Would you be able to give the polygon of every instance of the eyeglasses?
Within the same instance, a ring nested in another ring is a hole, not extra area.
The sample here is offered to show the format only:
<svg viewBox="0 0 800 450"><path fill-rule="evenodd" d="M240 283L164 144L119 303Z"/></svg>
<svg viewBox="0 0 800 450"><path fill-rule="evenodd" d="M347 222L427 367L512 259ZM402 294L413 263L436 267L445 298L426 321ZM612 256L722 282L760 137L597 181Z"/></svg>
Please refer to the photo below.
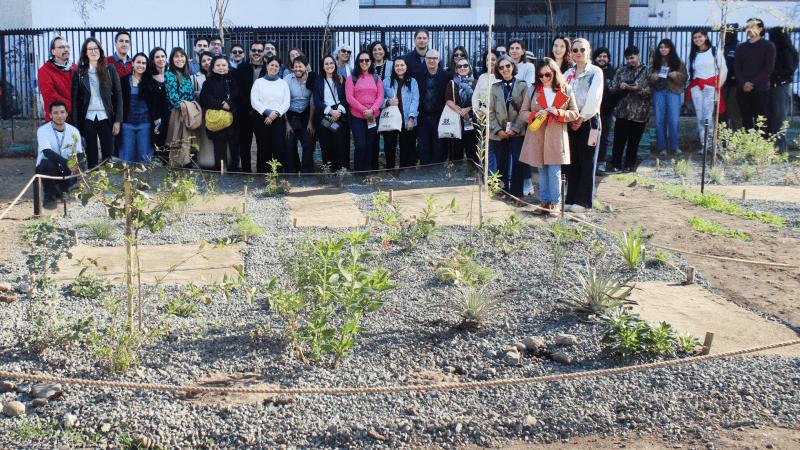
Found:
<svg viewBox="0 0 800 450"><path fill-rule="evenodd" d="M87 47L87 53L90 53L99 52L99 48L97 47Z"/></svg>
<svg viewBox="0 0 800 450"><path fill-rule="evenodd" d="M55 49L62 50L66 49L70 49L72 47L69 45L63 45L55 47Z"/></svg>
<svg viewBox="0 0 800 450"><path fill-rule="evenodd" d="M435 60L439 60L439 57L425 57L426 60L431 60L431 61Z"/></svg>
<svg viewBox="0 0 800 450"><path fill-rule="evenodd" d="M513 67L512 66L511 64L508 64L504 65L500 65L499 68L501 70L509 70Z"/></svg>
<svg viewBox="0 0 800 450"><path fill-rule="evenodd" d="M453 57L465 57L465 54L460 52L459 53L455 53L454 52Z"/></svg>
<svg viewBox="0 0 800 450"><path fill-rule="evenodd" d="M540 73L539 76L540 79L546 79L551 77L553 75L549 72L545 73Z"/></svg>
<svg viewBox="0 0 800 450"><path fill-rule="evenodd" d="M242 50L233 50L232 49L231 54L242 54L245 52Z"/></svg>
<svg viewBox="0 0 800 450"><path fill-rule="evenodd" d="M369 59L359 59L358 62L361 63L369 63L372 61Z"/></svg>
<svg viewBox="0 0 800 450"><path fill-rule="evenodd" d="M458 64L456 67L460 69L461 68L469 68L469 64Z"/></svg>
<svg viewBox="0 0 800 450"><path fill-rule="evenodd" d="M584 48L574 48L573 47L572 52L576 54L579 53L586 53L586 49Z"/></svg>
<svg viewBox="0 0 800 450"><path fill-rule="evenodd" d="M262 49L250 49L250 52L255 53L262 53L265 51Z"/></svg>

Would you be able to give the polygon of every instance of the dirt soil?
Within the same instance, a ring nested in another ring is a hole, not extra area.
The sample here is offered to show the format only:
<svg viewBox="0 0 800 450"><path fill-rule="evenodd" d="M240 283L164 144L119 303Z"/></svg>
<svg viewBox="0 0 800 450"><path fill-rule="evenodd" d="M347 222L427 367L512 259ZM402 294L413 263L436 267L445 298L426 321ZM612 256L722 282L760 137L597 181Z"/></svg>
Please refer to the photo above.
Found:
<svg viewBox="0 0 800 450"><path fill-rule="evenodd" d="M17 204L0 222L0 262L4 262L22 248L20 239L25 222L33 217L33 191L30 187ZM35 160L27 158L2 158L0 162L0 215L7 208L35 173ZM47 213L57 213L57 210L47 211Z"/></svg>

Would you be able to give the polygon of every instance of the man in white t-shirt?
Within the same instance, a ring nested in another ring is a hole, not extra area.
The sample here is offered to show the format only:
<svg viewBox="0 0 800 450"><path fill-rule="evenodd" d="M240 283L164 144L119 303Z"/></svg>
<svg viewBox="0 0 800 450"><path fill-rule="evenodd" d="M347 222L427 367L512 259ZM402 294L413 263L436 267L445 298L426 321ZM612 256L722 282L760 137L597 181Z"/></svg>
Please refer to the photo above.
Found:
<svg viewBox="0 0 800 450"><path fill-rule="evenodd" d="M78 154L79 161L83 163L84 157L79 130L71 125L66 123L67 113L66 103L60 100L55 100L49 104L50 121L37 130L38 152L35 173L50 176L66 176L78 173L78 166L69 168L69 160L73 159L73 154ZM75 179L65 180L58 180L42 178L45 206L54 206L57 199L61 198L61 193L67 191L71 185L75 183Z"/></svg>

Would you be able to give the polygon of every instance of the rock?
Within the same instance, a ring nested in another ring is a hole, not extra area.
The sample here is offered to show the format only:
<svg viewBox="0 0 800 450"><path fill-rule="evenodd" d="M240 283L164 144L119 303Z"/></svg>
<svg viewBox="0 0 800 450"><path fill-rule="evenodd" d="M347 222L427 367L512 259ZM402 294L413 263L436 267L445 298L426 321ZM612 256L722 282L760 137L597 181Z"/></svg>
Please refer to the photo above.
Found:
<svg viewBox="0 0 800 450"><path fill-rule="evenodd" d="M553 361L563 364L567 365L571 364L573 358L564 352L559 351L559 352L554 353L552 356Z"/></svg>
<svg viewBox="0 0 800 450"><path fill-rule="evenodd" d="M486 350L486 353L485 351L484 355L489 358L493 358L497 357L498 353L496 350Z"/></svg>
<svg viewBox="0 0 800 450"><path fill-rule="evenodd" d="M500 417L500 416L501 415L496 412L493 411L489 413L489 418L492 419L496 419Z"/></svg>
<svg viewBox="0 0 800 450"><path fill-rule="evenodd" d="M326 431L331 434L335 434L334 435L338 433L338 426L334 425L332 425L328 427Z"/></svg>
<svg viewBox="0 0 800 450"><path fill-rule="evenodd" d="M535 427L538 422L538 420L534 417L530 415L526 415L528 416L525 416L522 422L522 426L528 429Z"/></svg>
<svg viewBox="0 0 800 450"><path fill-rule="evenodd" d="M374 439L381 441L385 441L389 439L373 430L370 430L367 434Z"/></svg>
<svg viewBox="0 0 800 450"><path fill-rule="evenodd" d="M454 433L457 434L461 433L461 432L463 428L463 424L459 422L458 424L457 422L454 428Z"/></svg>
<svg viewBox="0 0 800 450"><path fill-rule="evenodd" d="M527 347L524 343L520 342L516 342L518 343L514 343L513 345L519 352L523 351L527 349Z"/></svg>
<svg viewBox="0 0 800 450"><path fill-rule="evenodd" d="M410 406L406 408L405 411L407 414L415 416L419 414L419 412L417 408L413 406Z"/></svg>
<svg viewBox="0 0 800 450"><path fill-rule="evenodd" d="M511 366L515 366L520 364L522 359L521 354L518 352L507 352L503 358L503 362Z"/></svg>
<svg viewBox="0 0 800 450"><path fill-rule="evenodd" d="M17 290L22 293L27 293L31 292L32 288L29 284L25 283L21 283L17 286Z"/></svg>
<svg viewBox="0 0 800 450"><path fill-rule="evenodd" d="M452 366L445 366L443 369L445 372L452 373L456 371L456 368Z"/></svg>
<svg viewBox="0 0 800 450"><path fill-rule="evenodd" d="M103 423L100 429L102 433L108 433L110 432L112 428L112 424L108 423Z"/></svg>
<svg viewBox="0 0 800 450"><path fill-rule="evenodd" d="M567 334L558 334L555 339L556 345L575 345L579 344L579 340L576 336Z"/></svg>
<svg viewBox="0 0 800 450"><path fill-rule="evenodd" d="M15 383L4 381L0 383L0 393L4 393L9 392L15 389L16 387Z"/></svg>
<svg viewBox="0 0 800 450"><path fill-rule="evenodd" d="M585 214L581 213L570 213L570 215L569 219L573 221L577 221L576 219L584 221L588 218L587 217Z"/></svg>
<svg viewBox="0 0 800 450"><path fill-rule="evenodd" d="M523 342L528 350L532 352L546 345L546 342L544 338L536 336L530 336L525 338Z"/></svg>
<svg viewBox="0 0 800 450"><path fill-rule="evenodd" d="M42 407L47 405L49 403L47 399L39 398L35 399L31 402L31 403L34 408Z"/></svg>
<svg viewBox="0 0 800 450"><path fill-rule="evenodd" d="M611 205L610 204L606 206L606 210L610 213L613 213L614 211Z"/></svg>
<svg viewBox="0 0 800 450"><path fill-rule="evenodd" d="M134 442L139 448L146 449L150 449L154 448L155 444L154 440L148 437L143 435L138 435Z"/></svg>
<svg viewBox="0 0 800 450"><path fill-rule="evenodd" d="M3 302L9 304L15 303L18 299L18 298L17 294L10 294L8 295L0 295L0 302Z"/></svg>
<svg viewBox="0 0 800 450"><path fill-rule="evenodd" d="M24 404L18 401L10 401L12 402L5 403L3 407L3 414L9 417L15 417L25 413L25 408Z"/></svg>
<svg viewBox="0 0 800 450"><path fill-rule="evenodd" d="M59 392L60 392L62 388L60 384L48 382L41 382L33 385L31 389L31 396L35 398L43 398L50 399Z"/></svg>
<svg viewBox="0 0 800 450"><path fill-rule="evenodd" d="M78 418L76 415L69 413L65 413L62 419L62 425L65 427L74 428L78 423Z"/></svg>
<svg viewBox="0 0 800 450"><path fill-rule="evenodd" d="M0 284L0 292L9 292L12 288L10 284L11 283L3 282L1 283Z"/></svg>
<svg viewBox="0 0 800 450"><path fill-rule="evenodd" d="M622 196L626 196L626 195L625 191L623 191L618 195Z"/></svg>
<svg viewBox="0 0 800 450"><path fill-rule="evenodd" d="M634 179L634 181L629 184L628 183L628 187L633 187L637 186L638 183L636 179Z"/></svg>

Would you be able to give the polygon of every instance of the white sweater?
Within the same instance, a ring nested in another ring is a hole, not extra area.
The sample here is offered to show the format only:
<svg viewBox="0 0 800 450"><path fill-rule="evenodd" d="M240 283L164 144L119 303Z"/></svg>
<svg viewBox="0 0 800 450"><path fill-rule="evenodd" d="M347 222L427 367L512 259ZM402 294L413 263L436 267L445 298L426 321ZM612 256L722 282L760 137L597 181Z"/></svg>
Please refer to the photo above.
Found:
<svg viewBox="0 0 800 450"><path fill-rule="evenodd" d="M270 81L263 78L260 78L254 82L251 93L251 104L253 109L261 114L266 115L272 111L276 111L282 116L286 114L290 106L291 94L288 84L282 79L278 79L274 81Z"/></svg>

